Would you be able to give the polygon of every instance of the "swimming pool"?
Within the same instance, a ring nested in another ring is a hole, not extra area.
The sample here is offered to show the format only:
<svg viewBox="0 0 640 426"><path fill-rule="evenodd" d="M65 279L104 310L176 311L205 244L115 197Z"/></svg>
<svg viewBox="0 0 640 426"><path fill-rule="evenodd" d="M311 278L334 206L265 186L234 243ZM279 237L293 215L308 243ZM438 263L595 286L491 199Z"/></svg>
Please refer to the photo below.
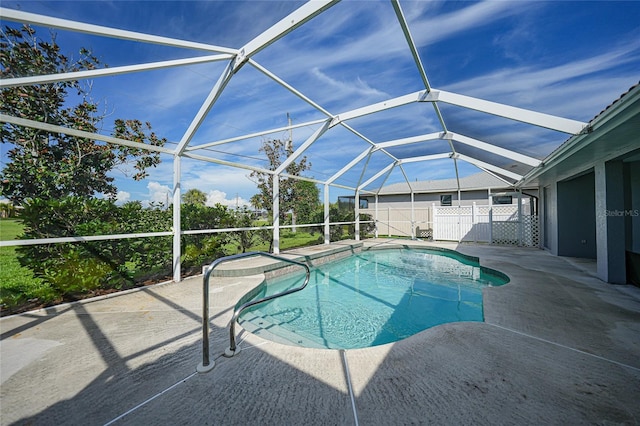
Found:
<svg viewBox="0 0 640 426"><path fill-rule="evenodd" d="M310 282L304 290L257 305L242 313L238 321L245 329L264 338L291 345L316 348L350 349L374 346L397 341L439 324L462 321L483 321L482 288L508 283L507 275L479 266L477 259L449 250L407 249L385 249L359 252L343 259L312 268ZM289 276L270 279L241 299L237 305L300 285L303 275L295 274Z"/></svg>

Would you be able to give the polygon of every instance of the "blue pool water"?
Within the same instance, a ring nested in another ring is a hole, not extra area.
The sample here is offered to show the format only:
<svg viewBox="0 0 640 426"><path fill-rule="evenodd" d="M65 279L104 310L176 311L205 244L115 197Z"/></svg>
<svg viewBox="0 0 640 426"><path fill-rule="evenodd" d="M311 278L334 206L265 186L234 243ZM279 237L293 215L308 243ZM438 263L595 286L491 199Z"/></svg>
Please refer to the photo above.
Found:
<svg viewBox="0 0 640 426"><path fill-rule="evenodd" d="M362 252L312 269L310 282L304 290L251 307L240 316L240 324L246 329L265 338L288 344L307 347L345 349L368 347L397 341L439 324L462 321L483 321L482 288L505 284L509 280L504 274L481 267L477 263L454 252L407 249L389 249ZM240 303L302 285L304 274L268 280L254 292L242 299Z"/></svg>

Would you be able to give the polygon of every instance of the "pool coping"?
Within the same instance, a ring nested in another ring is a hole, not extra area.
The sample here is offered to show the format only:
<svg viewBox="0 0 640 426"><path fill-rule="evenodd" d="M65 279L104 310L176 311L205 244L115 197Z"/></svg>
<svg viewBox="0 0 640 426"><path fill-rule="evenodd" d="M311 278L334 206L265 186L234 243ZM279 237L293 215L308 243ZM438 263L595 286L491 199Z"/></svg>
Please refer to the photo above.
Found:
<svg viewBox="0 0 640 426"><path fill-rule="evenodd" d="M291 273L300 268L285 261L279 261L269 258L261 258L257 255L253 257L230 261L221 264L213 271L212 276L217 277L238 277L262 274L269 276ZM297 248L283 252L280 256L300 262L305 262L310 267L329 262L341 257L347 256L363 248L363 242L356 242L346 241L341 243L336 247L328 247L324 250L318 250L317 246Z"/></svg>

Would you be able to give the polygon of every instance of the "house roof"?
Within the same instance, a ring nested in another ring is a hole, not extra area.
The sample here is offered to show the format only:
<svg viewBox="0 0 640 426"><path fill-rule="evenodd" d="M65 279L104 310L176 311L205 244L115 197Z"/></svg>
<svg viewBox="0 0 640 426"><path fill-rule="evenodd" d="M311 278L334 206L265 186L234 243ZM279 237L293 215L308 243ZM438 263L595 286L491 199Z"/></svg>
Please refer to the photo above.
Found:
<svg viewBox="0 0 640 426"><path fill-rule="evenodd" d="M633 152L637 153L640 148L640 141L638 131L640 127L640 82L629 89L588 122L588 131L571 137L546 157L543 161L543 166L533 170L524 176L523 183L535 186L554 179L564 179L593 167L595 163L618 158L623 154Z"/></svg>
<svg viewBox="0 0 640 426"><path fill-rule="evenodd" d="M505 182L490 174L483 172L459 178L460 190L464 191L473 190L500 189L506 189L510 187ZM411 187L415 193L443 192L457 191L458 183L456 179L441 179L439 180L432 180L412 182ZM380 190L379 194L391 194L406 193L410 192L409 186L404 182L385 186Z"/></svg>

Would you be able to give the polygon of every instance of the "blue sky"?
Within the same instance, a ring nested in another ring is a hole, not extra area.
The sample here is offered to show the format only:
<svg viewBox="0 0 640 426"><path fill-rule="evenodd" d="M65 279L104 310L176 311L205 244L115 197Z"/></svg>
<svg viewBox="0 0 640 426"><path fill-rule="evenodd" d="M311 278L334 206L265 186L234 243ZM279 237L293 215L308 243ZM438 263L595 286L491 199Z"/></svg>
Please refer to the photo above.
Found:
<svg viewBox="0 0 640 426"><path fill-rule="evenodd" d="M541 2L511 1L470 2L400 1L432 87L587 122L640 79L640 1ZM343 1L257 54L253 59L332 113L336 114L425 89L389 1ZM139 1L3 1L3 7L101 25L229 47L239 48L300 6L302 2L252 1ZM155 132L177 144L227 63L208 64L93 79L92 95L109 115L103 130L107 134L114 118L135 118L151 122ZM192 146L286 125L288 112L294 124L321 119L325 116L249 65L245 65L233 78L194 137ZM567 135L448 105L440 106L449 130L542 159L566 139ZM81 46L90 48L109 67L204 55L196 51L105 38L57 30L58 44L72 56ZM349 121L350 125L376 143L442 130L431 104L420 102ZM210 201L233 205L246 201L257 192L248 171L189 160L182 161L182 189L198 188L210 195ZM324 181L369 146L341 126L335 126L306 152L313 168L305 174ZM118 172L114 173L123 200L164 201L172 185L172 163L169 157L142 182L135 182ZM222 145L203 154L224 160L266 167L266 162L258 149L265 136ZM452 161L448 159L405 165L410 180L421 180L456 177ZM337 182L353 187L363 175L365 180L391 162L383 153L375 153L363 173L365 160ZM393 149L394 156L432 155L448 150L444 141ZM294 130L294 146L298 146L321 125L315 124ZM479 172L475 166L459 161L461 176ZM404 181L404 175L396 168L385 183ZM508 162L485 155L486 159L508 168ZM347 192L332 188L331 199ZM382 177L371 184L371 190L382 184ZM284 138L287 133L279 132L269 137Z"/></svg>

